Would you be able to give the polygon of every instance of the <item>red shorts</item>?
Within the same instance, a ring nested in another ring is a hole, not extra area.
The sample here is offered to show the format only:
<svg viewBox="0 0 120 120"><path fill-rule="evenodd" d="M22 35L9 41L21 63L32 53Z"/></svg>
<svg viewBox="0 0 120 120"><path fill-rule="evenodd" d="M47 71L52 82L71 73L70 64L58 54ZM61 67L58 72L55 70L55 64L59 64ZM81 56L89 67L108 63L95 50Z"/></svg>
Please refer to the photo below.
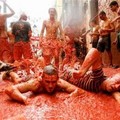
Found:
<svg viewBox="0 0 120 120"><path fill-rule="evenodd" d="M32 57L32 52L30 44L30 42L26 42L20 41L21 42L16 42L14 45L13 50L13 54L14 60L21 60L23 56L24 59L31 59Z"/></svg>
<svg viewBox="0 0 120 120"><path fill-rule="evenodd" d="M60 47L60 43L58 39L53 39L55 40L49 39L51 40L47 39L43 38L43 39L40 45L41 45L43 52L43 56L46 55L51 55L57 57L58 57L60 49L61 45Z"/></svg>

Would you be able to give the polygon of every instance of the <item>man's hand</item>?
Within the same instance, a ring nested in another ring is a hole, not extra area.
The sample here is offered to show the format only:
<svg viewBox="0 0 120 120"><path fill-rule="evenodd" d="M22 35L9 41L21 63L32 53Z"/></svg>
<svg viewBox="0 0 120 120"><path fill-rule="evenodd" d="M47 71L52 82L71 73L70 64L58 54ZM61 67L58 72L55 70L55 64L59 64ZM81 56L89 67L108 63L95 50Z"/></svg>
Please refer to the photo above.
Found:
<svg viewBox="0 0 120 120"><path fill-rule="evenodd" d="M73 92L68 96L72 97L83 96L83 95L85 92L85 91L79 88L77 89L75 89L77 90Z"/></svg>
<svg viewBox="0 0 120 120"><path fill-rule="evenodd" d="M80 72L79 71L75 71L74 73L73 71L73 78L78 79L81 77Z"/></svg>
<svg viewBox="0 0 120 120"><path fill-rule="evenodd" d="M66 97L65 97L63 101L64 101L65 104L68 104L73 102L78 99L80 99L77 97L84 98L82 97L86 96L85 91L80 88L77 88L79 89L75 89L77 90L73 92Z"/></svg>
<svg viewBox="0 0 120 120"><path fill-rule="evenodd" d="M24 101L25 106L26 105L30 104L30 100L31 102L30 98L26 98Z"/></svg>

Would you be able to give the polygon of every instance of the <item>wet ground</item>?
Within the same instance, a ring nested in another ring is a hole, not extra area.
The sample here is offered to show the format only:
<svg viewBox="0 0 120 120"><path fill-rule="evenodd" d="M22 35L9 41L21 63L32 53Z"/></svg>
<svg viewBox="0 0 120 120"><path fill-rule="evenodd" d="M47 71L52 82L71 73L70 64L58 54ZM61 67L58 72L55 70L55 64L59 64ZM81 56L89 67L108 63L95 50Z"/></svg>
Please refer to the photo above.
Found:
<svg viewBox="0 0 120 120"><path fill-rule="evenodd" d="M120 120L120 104L115 101L112 97L112 96L106 94L100 93L98 94L87 92L83 95L75 98L68 98L67 99L68 95L67 93L57 93L51 96L46 94L41 94L36 96L31 94L30 92L26 94L30 96L31 101L29 105L24 105L11 100L9 98L4 92L0 92L0 120ZM104 70L106 74L107 75L111 76L113 74L120 72L120 67L119 69L105 68ZM12 83L1 81L0 84L0 91Z"/></svg>

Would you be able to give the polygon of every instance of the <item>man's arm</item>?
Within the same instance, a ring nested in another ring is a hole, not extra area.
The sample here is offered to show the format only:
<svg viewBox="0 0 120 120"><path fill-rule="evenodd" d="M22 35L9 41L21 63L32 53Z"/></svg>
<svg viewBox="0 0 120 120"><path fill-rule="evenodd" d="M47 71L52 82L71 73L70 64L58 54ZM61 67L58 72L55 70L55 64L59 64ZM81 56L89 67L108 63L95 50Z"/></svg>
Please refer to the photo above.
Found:
<svg viewBox="0 0 120 120"><path fill-rule="evenodd" d="M118 16L112 20L111 23L113 23L120 19L120 16Z"/></svg>
<svg viewBox="0 0 120 120"><path fill-rule="evenodd" d="M71 93L70 96L74 96L72 97L77 96L83 94L85 91L80 88L76 87L78 86L73 85L70 83L69 83L66 81L62 79L59 79L57 83L58 86L66 91L66 92Z"/></svg>
<svg viewBox="0 0 120 120"><path fill-rule="evenodd" d="M28 100L28 99L25 95L21 94L29 91L35 91L39 85L39 81L35 80L36 79L32 79L26 82L21 83L14 85L13 85L9 87L5 90L6 94L11 98L17 101L21 102L25 104L27 104Z"/></svg>
<svg viewBox="0 0 120 120"><path fill-rule="evenodd" d="M110 30L109 28L108 32L114 32L115 30L115 29L113 22L112 24L110 20Z"/></svg>
<svg viewBox="0 0 120 120"><path fill-rule="evenodd" d="M41 39L42 38L44 33L45 27L45 25L46 21L44 21L42 25L42 28L40 34Z"/></svg>
<svg viewBox="0 0 120 120"><path fill-rule="evenodd" d="M106 28L102 29L103 31L107 32L111 33L109 32L114 32L115 28L113 22L112 24L110 20L108 23L109 24L109 28Z"/></svg>
<svg viewBox="0 0 120 120"><path fill-rule="evenodd" d="M89 33L90 36L94 35L99 36L100 35L99 31L100 27L98 24L95 28L96 30L92 32Z"/></svg>
<svg viewBox="0 0 120 120"><path fill-rule="evenodd" d="M91 30L88 30L82 34L81 37L85 37L90 31Z"/></svg>
<svg viewBox="0 0 120 120"><path fill-rule="evenodd" d="M9 17L13 16L15 13L13 9L3 0L2 1L9 9L11 13L7 14L5 14L6 19L8 17Z"/></svg>

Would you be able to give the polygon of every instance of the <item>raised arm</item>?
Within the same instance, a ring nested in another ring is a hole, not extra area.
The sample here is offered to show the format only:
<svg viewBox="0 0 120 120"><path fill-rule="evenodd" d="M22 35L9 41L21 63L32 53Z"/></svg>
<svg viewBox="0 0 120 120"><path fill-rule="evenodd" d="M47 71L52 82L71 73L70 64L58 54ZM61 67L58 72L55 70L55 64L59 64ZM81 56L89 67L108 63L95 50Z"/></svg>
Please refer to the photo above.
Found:
<svg viewBox="0 0 120 120"><path fill-rule="evenodd" d="M5 16L6 18L9 17L13 16L15 13L14 11L5 1L1 0L6 6L7 7L8 7L11 13L6 13Z"/></svg>

